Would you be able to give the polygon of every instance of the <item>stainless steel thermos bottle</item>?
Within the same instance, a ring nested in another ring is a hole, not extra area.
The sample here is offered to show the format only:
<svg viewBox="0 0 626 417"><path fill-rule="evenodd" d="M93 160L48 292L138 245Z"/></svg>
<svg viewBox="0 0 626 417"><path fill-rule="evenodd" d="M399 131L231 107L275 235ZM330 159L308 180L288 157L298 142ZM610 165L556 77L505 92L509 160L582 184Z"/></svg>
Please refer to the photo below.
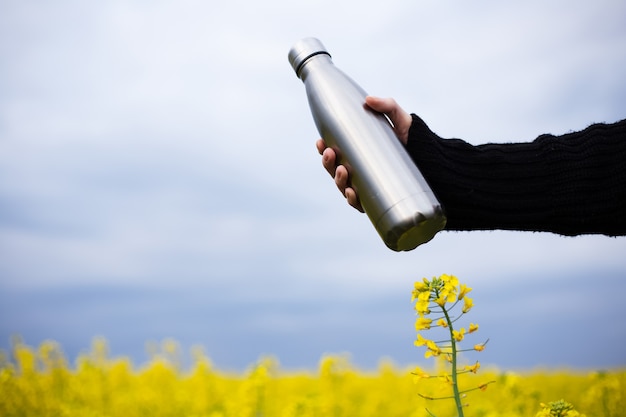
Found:
<svg viewBox="0 0 626 417"><path fill-rule="evenodd" d="M355 190L366 213L386 245L394 251L408 251L432 239L445 225L446 219L439 203L418 169L394 133L391 125L385 116L372 110L365 105L366 92L334 65L330 55L317 38L305 38L296 43L289 52L288 58L297 75L305 85L309 104L317 129L327 145L334 149L338 157L338 162L347 167L351 180L351 185Z"/></svg>

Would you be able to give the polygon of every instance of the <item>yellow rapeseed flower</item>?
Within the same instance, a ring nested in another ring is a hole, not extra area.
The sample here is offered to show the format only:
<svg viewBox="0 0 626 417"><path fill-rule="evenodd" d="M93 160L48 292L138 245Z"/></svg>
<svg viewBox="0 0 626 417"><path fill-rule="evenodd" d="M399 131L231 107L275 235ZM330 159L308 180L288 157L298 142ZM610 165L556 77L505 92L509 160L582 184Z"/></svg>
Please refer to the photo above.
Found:
<svg viewBox="0 0 626 417"><path fill-rule="evenodd" d="M440 351L433 350L427 349L424 355L424 357L427 359L431 357L439 356L440 352Z"/></svg>
<svg viewBox="0 0 626 417"><path fill-rule="evenodd" d="M452 287L446 284L443 288L440 293L440 297L439 298L443 301L437 303L441 306L443 306L446 302L448 303L452 303L457 300L455 299L457 298L456 293L456 287Z"/></svg>
<svg viewBox="0 0 626 417"><path fill-rule="evenodd" d="M415 306L415 309L418 314L422 315L429 314L430 312L429 305L428 301L418 301Z"/></svg>
<svg viewBox="0 0 626 417"><path fill-rule="evenodd" d="M464 284L460 284L460 289L459 294L457 298L460 300L464 298L467 293L468 293L473 289L469 287L468 287Z"/></svg>
<svg viewBox="0 0 626 417"><path fill-rule="evenodd" d="M451 378L447 373L442 373L444 374L439 375L439 378L444 382L450 385L453 385L453 382Z"/></svg>
<svg viewBox="0 0 626 417"><path fill-rule="evenodd" d="M412 291L412 295L411 302L415 301L416 298L422 293L428 291L428 287L426 283L422 281L418 281L414 283L414 290Z"/></svg>
<svg viewBox="0 0 626 417"><path fill-rule="evenodd" d="M465 329L466 328L461 328L460 331L454 330L452 331L454 339L458 342L460 342L464 339Z"/></svg>
<svg viewBox="0 0 626 417"><path fill-rule="evenodd" d="M485 345L483 344L476 344L478 345L474 345L474 349L475 351L479 351L479 352L484 350L485 349Z"/></svg>
<svg viewBox="0 0 626 417"><path fill-rule="evenodd" d="M430 299L430 291L422 291L424 292L420 292L417 297L418 302L420 301L424 301L428 302Z"/></svg>
<svg viewBox="0 0 626 417"><path fill-rule="evenodd" d="M440 318L437 322L436 324L441 327L446 328L447 328L448 324L447 323L444 319L445 318Z"/></svg>
<svg viewBox="0 0 626 417"><path fill-rule="evenodd" d="M473 365L468 365L464 367L465 370L473 373L477 373L477 372L480 367L480 363L478 362L477 362Z"/></svg>
<svg viewBox="0 0 626 417"><path fill-rule="evenodd" d="M423 346L427 344L430 340L423 338L421 334L420 335L418 332L416 341L414 343L415 346Z"/></svg>
<svg viewBox="0 0 626 417"><path fill-rule="evenodd" d="M441 307L444 307L447 301L445 297L442 295L434 301L436 302L435 303Z"/></svg>
<svg viewBox="0 0 626 417"><path fill-rule="evenodd" d="M412 372L412 373L415 377L414 380L416 383L418 379L423 379L430 378L430 375L424 371L419 367L416 367Z"/></svg>
<svg viewBox="0 0 626 417"><path fill-rule="evenodd" d="M457 287L459 284L458 278L454 275L442 274L440 278L443 281L444 285L448 285L452 287Z"/></svg>
<svg viewBox="0 0 626 417"><path fill-rule="evenodd" d="M468 334L477 331L479 327L478 324L472 323L470 323L469 327Z"/></svg>
<svg viewBox="0 0 626 417"><path fill-rule="evenodd" d="M417 331L430 329L432 321L433 320L428 318L422 317L420 317L416 320L415 324L415 328Z"/></svg>
<svg viewBox="0 0 626 417"><path fill-rule="evenodd" d="M431 340L426 340L426 345L428 349L425 354L425 358L428 358L432 356L439 356L441 353L441 349Z"/></svg>
<svg viewBox="0 0 626 417"><path fill-rule="evenodd" d="M458 279L454 276L445 274L441 276L441 281L443 284L440 294L440 298L447 302L452 303L457 300L457 295ZM438 304L442 306L444 304Z"/></svg>
<svg viewBox="0 0 626 417"><path fill-rule="evenodd" d="M415 310L420 314L429 314L430 312L429 306L430 298L430 292L420 292L417 297L417 301L415 305Z"/></svg>
<svg viewBox="0 0 626 417"><path fill-rule="evenodd" d="M465 313L469 312L473 306L473 299L469 297L464 297L464 305L462 309L462 312Z"/></svg>

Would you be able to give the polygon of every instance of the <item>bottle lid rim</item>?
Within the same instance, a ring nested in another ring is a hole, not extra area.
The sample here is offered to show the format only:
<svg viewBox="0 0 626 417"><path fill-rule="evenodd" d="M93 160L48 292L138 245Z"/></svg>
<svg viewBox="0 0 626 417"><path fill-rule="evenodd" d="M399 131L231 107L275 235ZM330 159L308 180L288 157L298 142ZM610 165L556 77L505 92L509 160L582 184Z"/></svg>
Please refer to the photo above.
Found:
<svg viewBox="0 0 626 417"><path fill-rule="evenodd" d="M316 38L309 37L311 38L305 38L296 43L289 52L288 56L290 64L298 76L301 68L307 60L316 55L324 54L331 56L322 43Z"/></svg>

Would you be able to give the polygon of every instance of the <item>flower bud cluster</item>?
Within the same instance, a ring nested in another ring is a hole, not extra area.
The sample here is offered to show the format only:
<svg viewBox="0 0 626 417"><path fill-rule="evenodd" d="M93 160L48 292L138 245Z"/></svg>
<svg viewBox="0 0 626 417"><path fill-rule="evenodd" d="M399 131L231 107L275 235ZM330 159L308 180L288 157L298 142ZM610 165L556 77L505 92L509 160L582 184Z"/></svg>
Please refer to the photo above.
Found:
<svg viewBox="0 0 626 417"><path fill-rule="evenodd" d="M584 415L579 413L574 407L571 403L563 400L558 400L560 401L551 402L547 404L542 403L541 405L542 409L536 415L536 417L585 417Z"/></svg>

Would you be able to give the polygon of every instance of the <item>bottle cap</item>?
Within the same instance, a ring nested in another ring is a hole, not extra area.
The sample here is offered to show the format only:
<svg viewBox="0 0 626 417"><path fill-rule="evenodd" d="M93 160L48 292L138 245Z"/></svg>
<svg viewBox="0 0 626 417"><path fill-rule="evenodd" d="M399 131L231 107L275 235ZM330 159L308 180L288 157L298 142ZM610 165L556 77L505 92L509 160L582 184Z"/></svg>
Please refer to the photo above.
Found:
<svg viewBox="0 0 626 417"><path fill-rule="evenodd" d="M330 55L322 43L316 38L311 37L309 38L305 38L296 43L290 50L288 55L289 61L297 75L301 67L305 62L307 60L313 56L320 54Z"/></svg>

